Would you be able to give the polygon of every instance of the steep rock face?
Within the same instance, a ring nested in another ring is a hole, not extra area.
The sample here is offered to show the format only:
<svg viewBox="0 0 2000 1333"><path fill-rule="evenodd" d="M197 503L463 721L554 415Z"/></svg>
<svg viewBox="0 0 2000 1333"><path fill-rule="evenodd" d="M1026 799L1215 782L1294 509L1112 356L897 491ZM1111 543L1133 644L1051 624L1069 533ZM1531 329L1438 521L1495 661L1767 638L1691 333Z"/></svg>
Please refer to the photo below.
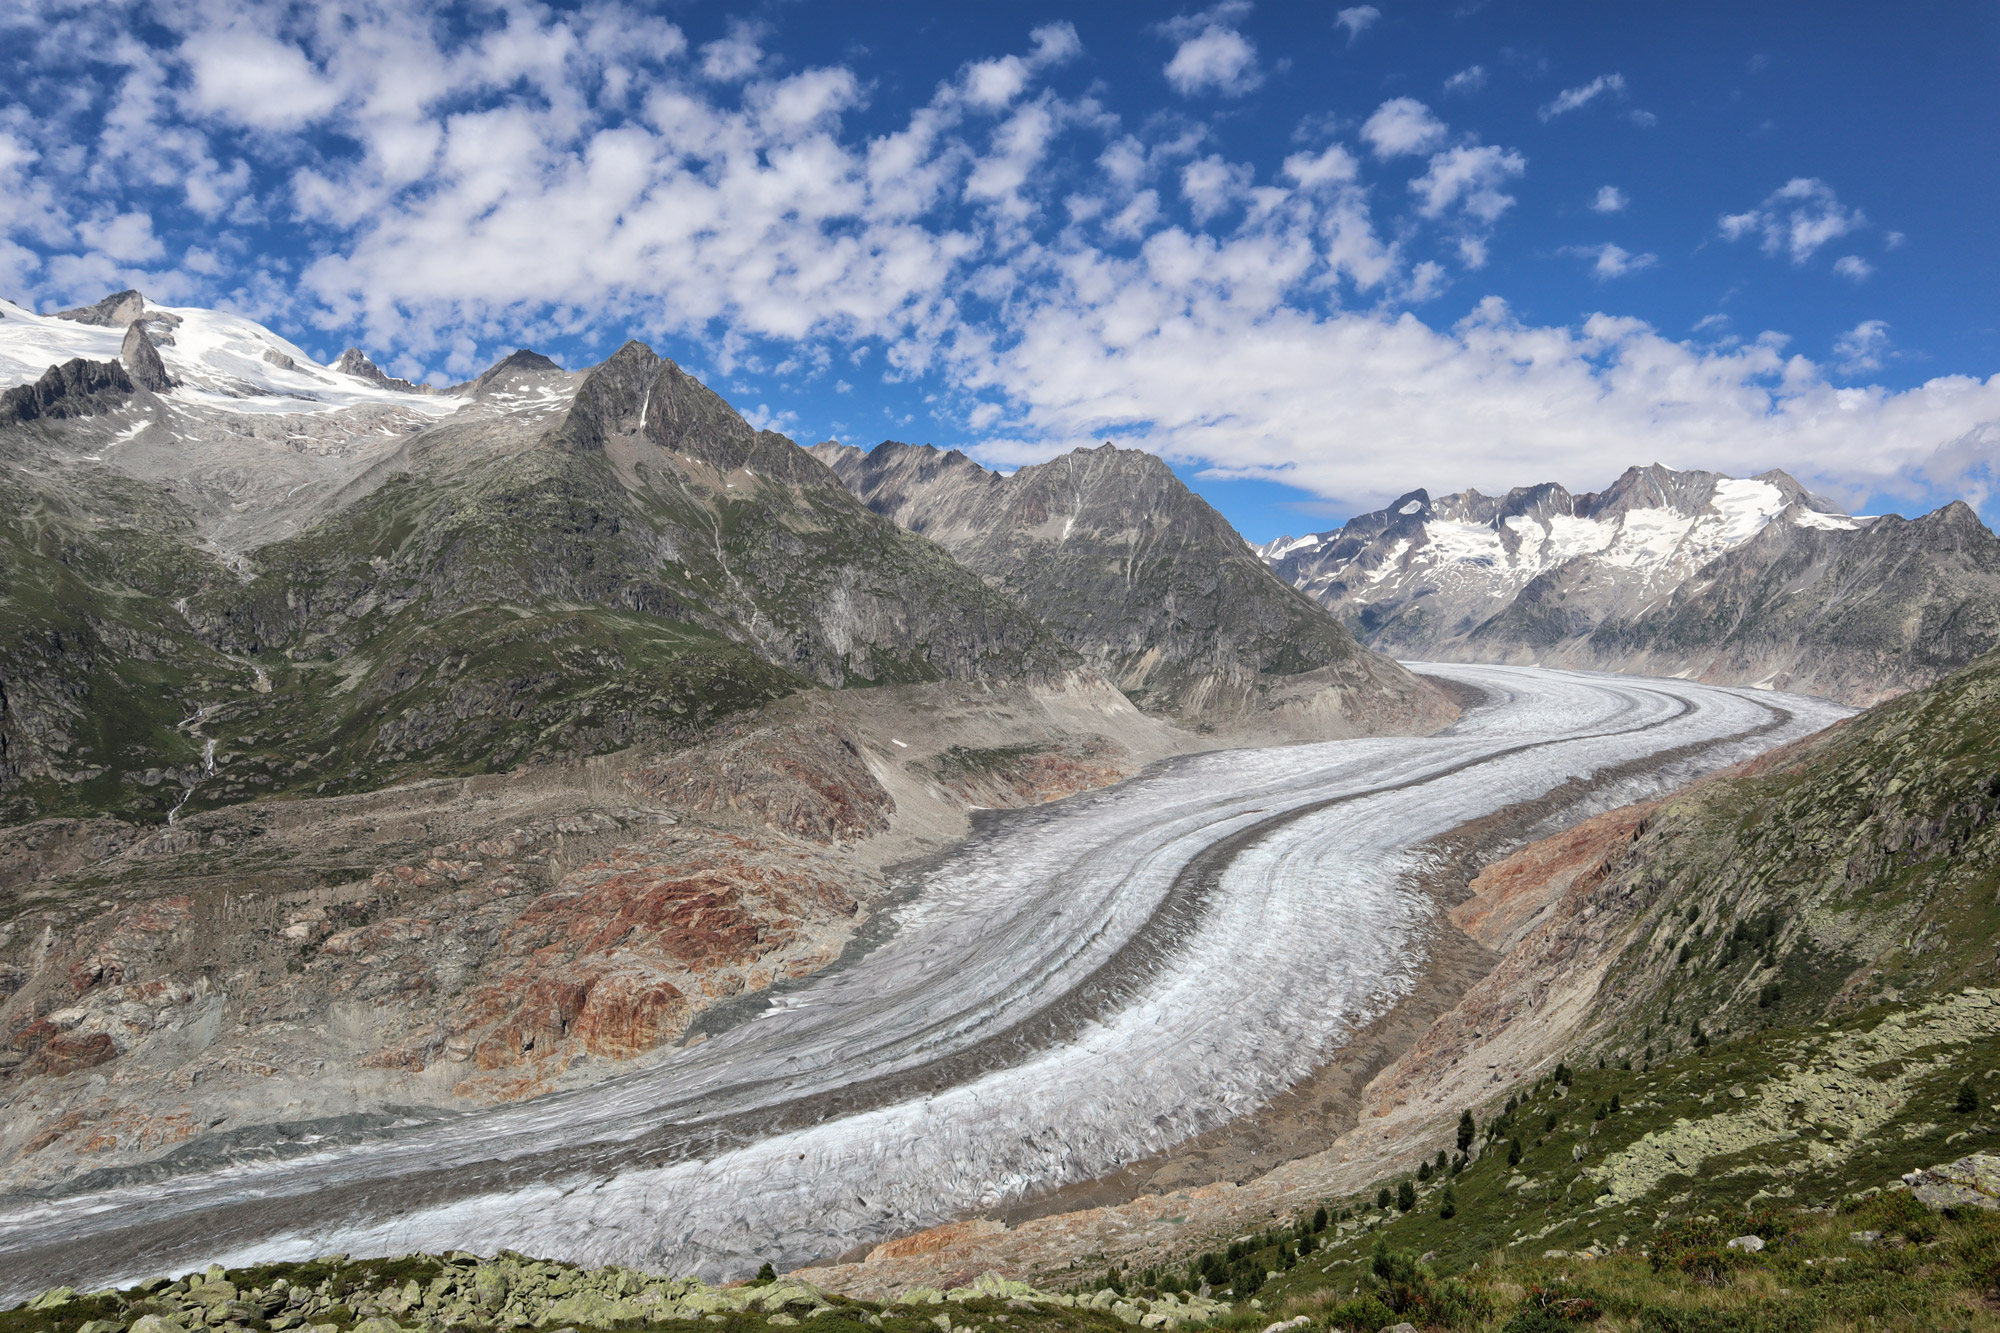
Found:
<svg viewBox="0 0 2000 1333"><path fill-rule="evenodd" d="M1324 688L1342 696L1337 712L1300 725L1370 730L1377 712L1390 727L1447 714L1428 686L1357 646L1342 626L1269 576L1220 515L1184 487L1163 462L1147 454L1108 447L1084 450L1003 478L957 453L890 442L868 452L823 443L814 450L871 509L940 544L993 585L1034 610L1069 647L1104 670L1145 707L1191 719L1211 719L1276 707L1289 687Z"/></svg>
<svg viewBox="0 0 2000 1333"><path fill-rule="evenodd" d="M121 350L121 360L134 383L154 392L164 392L172 388L172 383L157 347L148 334L145 321L135 320L127 326Z"/></svg>
<svg viewBox="0 0 2000 1333"><path fill-rule="evenodd" d="M1434 500L1421 489L1326 536L1279 540L1259 550L1275 572L1344 617L1366 644L1404 656L1574 666L1806 690L1862 704L1932 681L2000 643L2000 602L1993 577L2000 545L1962 504L1916 520L1847 518L1778 471L1743 479L1654 467L1631 469L1602 494L1573 495L1555 484L1518 489L1498 498L1467 492Z"/></svg>
<svg viewBox="0 0 2000 1333"><path fill-rule="evenodd" d="M95 362L78 358L50 367L35 383L11 388L0 394L0 427L41 419L57 420L97 414L121 406L134 391L134 383L119 362Z"/></svg>

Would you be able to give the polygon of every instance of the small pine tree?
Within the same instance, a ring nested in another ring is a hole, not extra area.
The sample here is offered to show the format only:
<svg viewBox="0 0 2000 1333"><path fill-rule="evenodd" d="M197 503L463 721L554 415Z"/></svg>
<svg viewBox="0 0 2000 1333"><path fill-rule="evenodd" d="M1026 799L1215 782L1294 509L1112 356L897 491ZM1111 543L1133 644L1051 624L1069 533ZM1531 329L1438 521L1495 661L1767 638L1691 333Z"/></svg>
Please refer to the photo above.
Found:
<svg viewBox="0 0 2000 1333"><path fill-rule="evenodd" d="M1954 1098L1953 1109L1958 1114L1976 1114L1980 1108L1980 1101L1976 1090L1971 1082L1968 1080L1961 1083Z"/></svg>
<svg viewBox="0 0 2000 1333"><path fill-rule="evenodd" d="M1329 1216L1328 1211L1324 1206L1320 1206L1315 1211L1312 1218L1312 1231L1317 1232L1323 1232L1329 1224Z"/></svg>
<svg viewBox="0 0 2000 1333"><path fill-rule="evenodd" d="M1107 1268L1102 1281L1101 1286L1112 1290L1120 1295L1125 1294L1122 1276L1116 1266Z"/></svg>
<svg viewBox="0 0 2000 1333"><path fill-rule="evenodd" d="M1420 1163L1418 1170L1417 1175L1419 1181L1427 1181L1431 1178L1432 1170L1431 1163L1426 1159Z"/></svg>
<svg viewBox="0 0 2000 1333"><path fill-rule="evenodd" d="M1457 1131L1457 1148L1460 1153L1467 1152L1476 1134L1476 1126L1471 1112L1467 1110L1462 1112Z"/></svg>
<svg viewBox="0 0 2000 1333"><path fill-rule="evenodd" d="M1386 1211L1392 1204L1392 1195L1390 1190L1385 1186L1378 1190L1376 1201L1377 1208Z"/></svg>
<svg viewBox="0 0 2000 1333"><path fill-rule="evenodd" d="M1611 1097L1608 1106L1608 1111L1612 1114L1618 1114L1621 1110L1621 1102L1620 1095L1615 1091Z"/></svg>
<svg viewBox="0 0 2000 1333"><path fill-rule="evenodd" d="M1447 1187L1443 1194L1439 1209L1439 1218L1448 1220L1454 1217L1457 1211L1454 1191Z"/></svg>
<svg viewBox="0 0 2000 1333"><path fill-rule="evenodd" d="M1524 1153L1519 1138L1514 1138L1510 1142L1507 1160L1510 1167L1517 1167L1521 1161Z"/></svg>
<svg viewBox="0 0 2000 1333"><path fill-rule="evenodd" d="M1396 1205L1399 1211L1408 1213L1415 1207L1417 1199L1414 1184L1406 1178L1399 1185L1396 1196Z"/></svg>
<svg viewBox="0 0 2000 1333"><path fill-rule="evenodd" d="M1315 1233L1308 1232L1298 1243L1298 1254L1303 1257L1314 1253L1318 1248L1318 1239Z"/></svg>
<svg viewBox="0 0 2000 1333"><path fill-rule="evenodd" d="M769 1262L765 1262L760 1267L754 1281L759 1284L773 1283L777 1280L773 1265Z"/></svg>
<svg viewBox="0 0 2000 1333"><path fill-rule="evenodd" d="M1433 1167L1435 1173L1441 1173L1446 1169L1448 1161L1445 1149L1439 1149L1435 1157Z"/></svg>

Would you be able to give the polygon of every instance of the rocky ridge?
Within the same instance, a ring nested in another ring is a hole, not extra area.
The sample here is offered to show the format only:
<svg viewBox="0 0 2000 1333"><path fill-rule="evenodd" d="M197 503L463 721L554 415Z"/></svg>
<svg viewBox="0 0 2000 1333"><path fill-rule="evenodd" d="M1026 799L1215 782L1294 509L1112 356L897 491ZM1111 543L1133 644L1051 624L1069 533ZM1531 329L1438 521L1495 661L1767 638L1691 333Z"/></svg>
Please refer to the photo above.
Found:
<svg viewBox="0 0 2000 1333"><path fill-rule="evenodd" d="M2000 542L1961 504L1918 518L1849 518L1778 471L1746 479L1656 466L1630 469L1603 493L1576 495L1555 484L1518 488L1499 498L1470 491L1435 499L1420 489L1329 534L1274 542L1258 550L1275 572L1348 620L1361 640L1382 652L1441 660L1498 661L1665 675L1817 693L1863 705L1936 680L2000 644Z"/></svg>
<svg viewBox="0 0 2000 1333"><path fill-rule="evenodd" d="M955 452L887 442L868 452L826 443L813 450L871 510L937 542L994 586L1034 611L1070 649L1101 669L1145 708L1199 725L1332 737L1397 727L1420 728L1447 715L1430 686L1393 664L1360 649L1342 626L1269 576L1226 522L1153 456L1105 445L1002 476Z"/></svg>

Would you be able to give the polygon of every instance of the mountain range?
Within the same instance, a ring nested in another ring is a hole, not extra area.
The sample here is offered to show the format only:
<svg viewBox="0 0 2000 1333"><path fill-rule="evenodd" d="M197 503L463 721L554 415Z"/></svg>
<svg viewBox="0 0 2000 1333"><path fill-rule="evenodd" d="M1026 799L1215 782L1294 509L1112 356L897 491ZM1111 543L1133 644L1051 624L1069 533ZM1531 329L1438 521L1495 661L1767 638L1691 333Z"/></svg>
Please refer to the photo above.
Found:
<svg viewBox="0 0 2000 1333"><path fill-rule="evenodd" d="M1255 550L1279 576L1342 617L1367 646L1401 657L1579 667L1803 691L1863 705L1934 681L2000 644L2000 542L1962 502L1920 517L1848 517L1780 471L1742 478L1656 466L1630 468L1602 493L1574 494L1554 483L1514 489L1500 498L1469 491L1436 498L1419 489L1330 533L1278 540Z"/></svg>

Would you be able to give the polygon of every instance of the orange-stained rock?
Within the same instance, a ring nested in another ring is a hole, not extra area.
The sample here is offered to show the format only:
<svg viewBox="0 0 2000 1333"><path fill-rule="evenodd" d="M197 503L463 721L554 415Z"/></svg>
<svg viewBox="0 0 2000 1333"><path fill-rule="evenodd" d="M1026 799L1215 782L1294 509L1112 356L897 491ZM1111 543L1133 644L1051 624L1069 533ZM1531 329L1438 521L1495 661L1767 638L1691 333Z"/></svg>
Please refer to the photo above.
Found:
<svg viewBox="0 0 2000 1333"><path fill-rule="evenodd" d="M882 1243L870 1251L865 1262L874 1263L884 1260L939 1253L949 1247L981 1237L1005 1232L1008 1228L999 1221L981 1218L948 1224Z"/></svg>
<svg viewBox="0 0 2000 1333"><path fill-rule="evenodd" d="M1473 897L1453 908L1449 915L1458 926L1486 947L1505 952L1564 891L1583 881L1602 878L1613 858L1637 839L1657 804L1642 803L1613 810L1524 848L1482 870L1471 884Z"/></svg>
<svg viewBox="0 0 2000 1333"><path fill-rule="evenodd" d="M803 977L838 955L835 940L859 906L842 881L842 871L810 849L750 835L676 831L623 847L565 877L556 888L531 900L502 934L476 988L447 1019L454 1035L470 1044L473 1061L483 1073L579 1053L614 1060L627 1059L680 1037L704 1002L767 985L773 972Z"/></svg>

